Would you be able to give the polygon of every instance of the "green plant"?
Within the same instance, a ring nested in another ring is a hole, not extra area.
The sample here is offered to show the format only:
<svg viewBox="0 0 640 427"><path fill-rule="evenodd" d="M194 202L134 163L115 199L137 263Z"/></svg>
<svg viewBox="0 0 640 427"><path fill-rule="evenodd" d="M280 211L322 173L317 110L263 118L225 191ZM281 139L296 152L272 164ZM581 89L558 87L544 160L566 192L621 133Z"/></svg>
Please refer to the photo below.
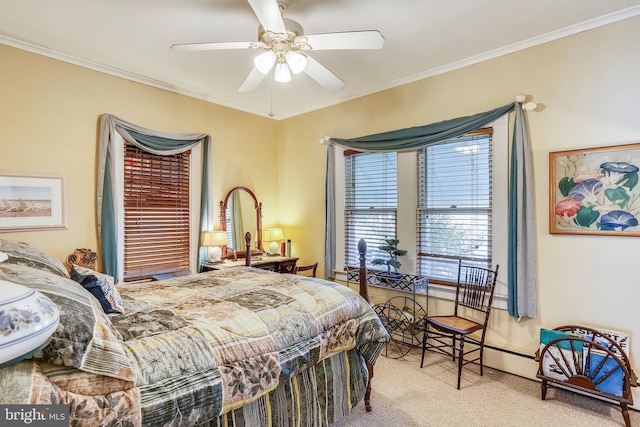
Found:
<svg viewBox="0 0 640 427"><path fill-rule="evenodd" d="M406 250L398 249L399 240L395 238L385 236L383 240L383 244L377 247L378 249L387 253L390 258L376 258L371 261L373 265L387 265L387 273L391 273L391 267L393 267L396 272L401 266L401 262L397 258L398 256L402 256L406 255L407 251Z"/></svg>

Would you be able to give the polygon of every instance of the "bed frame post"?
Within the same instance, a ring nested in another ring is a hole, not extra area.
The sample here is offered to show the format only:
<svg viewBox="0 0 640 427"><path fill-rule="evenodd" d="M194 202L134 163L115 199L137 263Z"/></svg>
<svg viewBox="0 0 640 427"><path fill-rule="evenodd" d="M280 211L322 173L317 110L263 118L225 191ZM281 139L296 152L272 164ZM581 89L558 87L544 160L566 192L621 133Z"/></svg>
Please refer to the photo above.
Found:
<svg viewBox="0 0 640 427"><path fill-rule="evenodd" d="M360 263L359 268L359 293L366 301L370 303L367 282L366 253L367 247L365 239L360 239L357 246L359 254L359 259ZM368 376L368 382L364 398L366 411L370 412L372 408L370 402L372 379L374 375L374 369L373 364L367 362Z"/></svg>
<svg viewBox="0 0 640 427"><path fill-rule="evenodd" d="M246 232L245 237L246 246L245 259L245 266L251 266L251 234L250 232Z"/></svg>
<svg viewBox="0 0 640 427"><path fill-rule="evenodd" d="M360 239L357 246L359 254L359 263L360 261L359 270L359 294L368 302L370 302L369 298L367 282L366 256L367 245L365 239Z"/></svg>

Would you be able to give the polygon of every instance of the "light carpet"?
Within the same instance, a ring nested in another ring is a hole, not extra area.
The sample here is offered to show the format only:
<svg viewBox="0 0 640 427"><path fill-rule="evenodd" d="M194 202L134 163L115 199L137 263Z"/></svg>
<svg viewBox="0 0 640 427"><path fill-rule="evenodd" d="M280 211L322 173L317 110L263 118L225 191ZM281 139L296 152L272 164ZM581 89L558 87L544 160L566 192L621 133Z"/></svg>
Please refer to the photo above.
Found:
<svg viewBox="0 0 640 427"><path fill-rule="evenodd" d="M568 391L549 387L546 400L541 400L539 382L484 367L484 376L479 376L479 366L469 364L463 368L461 390L456 390L457 366L450 358L427 351L424 368L420 368L420 349L415 348L398 360L380 356L375 367L371 400L373 410L367 414L362 401L348 415L331 427L412 426L463 426L467 427L512 426L525 427L532 426L625 426L620 406ZM632 426L640 426L640 413L630 409Z"/></svg>

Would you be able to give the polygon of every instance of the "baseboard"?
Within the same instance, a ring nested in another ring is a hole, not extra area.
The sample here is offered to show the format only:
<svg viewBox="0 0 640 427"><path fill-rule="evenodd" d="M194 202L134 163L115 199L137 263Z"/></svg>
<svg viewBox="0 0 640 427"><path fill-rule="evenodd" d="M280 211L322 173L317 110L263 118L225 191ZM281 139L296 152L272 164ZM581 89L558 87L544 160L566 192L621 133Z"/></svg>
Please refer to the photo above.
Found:
<svg viewBox="0 0 640 427"><path fill-rule="evenodd" d="M528 354L496 346L485 341L485 350L484 361L486 367L539 382L541 381L537 377L538 364L533 353ZM388 301L391 296L402 294L411 295L411 293L402 291L392 291L371 285L368 289L371 302L372 305ZM640 410L640 387L632 387L631 391L635 404L628 407L638 411ZM359 284L352 282L341 282L356 291ZM416 301L422 303L422 298L427 299L425 295L416 296Z"/></svg>
<svg viewBox="0 0 640 427"><path fill-rule="evenodd" d="M536 377L538 367L538 363L535 359L535 355L529 355L498 347L485 344L485 366L489 368L532 380L538 382L542 381ZM613 404L619 406L618 402L604 398L599 397L592 394L581 392L573 388L565 387L560 384L549 384L549 386L573 392L608 402ZM640 392L639 387L632 387L632 392L634 404L628 406L635 411L640 411Z"/></svg>

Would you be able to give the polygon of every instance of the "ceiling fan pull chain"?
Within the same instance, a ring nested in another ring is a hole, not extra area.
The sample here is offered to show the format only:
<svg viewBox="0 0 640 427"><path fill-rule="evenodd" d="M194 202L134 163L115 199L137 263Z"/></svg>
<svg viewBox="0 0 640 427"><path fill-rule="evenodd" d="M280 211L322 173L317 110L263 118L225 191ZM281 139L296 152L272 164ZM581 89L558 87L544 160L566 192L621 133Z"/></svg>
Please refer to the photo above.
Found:
<svg viewBox="0 0 640 427"><path fill-rule="evenodd" d="M273 110L273 79L274 81L273 74L271 80L270 78L269 86L270 102L269 117L274 117ZM274 72L273 68L271 71L272 75Z"/></svg>

